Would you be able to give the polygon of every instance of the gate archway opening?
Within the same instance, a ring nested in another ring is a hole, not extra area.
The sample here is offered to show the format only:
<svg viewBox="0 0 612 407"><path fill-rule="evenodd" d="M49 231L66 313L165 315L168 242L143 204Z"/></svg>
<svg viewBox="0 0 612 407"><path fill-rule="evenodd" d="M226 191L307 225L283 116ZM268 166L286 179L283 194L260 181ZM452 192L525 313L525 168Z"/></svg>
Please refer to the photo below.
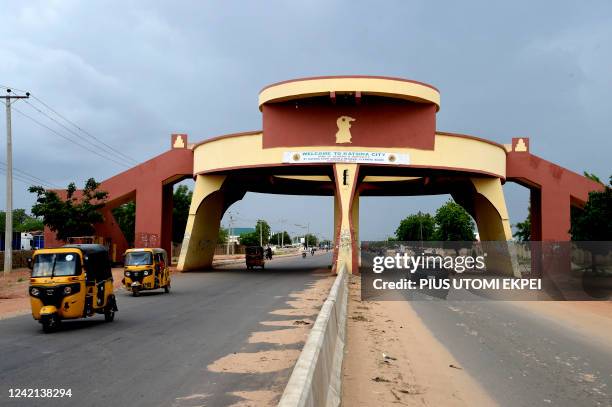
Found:
<svg viewBox="0 0 612 407"><path fill-rule="evenodd" d="M135 246L152 246L151 240L169 250L168 198L171 194L171 185L187 177L194 177L195 185L178 265L184 271L210 266L221 218L231 204L243 198L247 191L285 194L334 196L334 271L346 266L351 272L357 272L358 210L360 196L448 193L472 215L478 226L481 240L507 241L512 239L509 218L502 186L507 180L518 183L530 189L532 240L553 241L569 241L570 207L585 205L590 191L603 189L602 185L532 154L528 137L515 137L507 145L468 135L442 132L436 129L436 115L440 107L440 92L433 86L405 79L367 76L336 76L299 79L277 83L264 88L259 95L259 108L262 113L262 130L225 135L190 145L185 134L172 134L171 150L103 182L101 188L110 192L105 214L117 204L135 197L137 204ZM127 245L111 217L96 227L100 235ZM45 242L53 242L53 235L46 229Z"/></svg>

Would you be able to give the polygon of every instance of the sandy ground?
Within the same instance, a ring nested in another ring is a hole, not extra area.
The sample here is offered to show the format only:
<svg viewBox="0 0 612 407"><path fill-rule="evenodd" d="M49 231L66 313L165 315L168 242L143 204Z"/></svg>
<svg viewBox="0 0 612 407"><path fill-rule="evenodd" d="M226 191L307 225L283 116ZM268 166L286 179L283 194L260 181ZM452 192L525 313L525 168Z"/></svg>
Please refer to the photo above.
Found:
<svg viewBox="0 0 612 407"><path fill-rule="evenodd" d="M444 346L437 341L415 313L407 301L360 302L360 277L351 276L349 284L349 298L347 344L343 366L342 405L347 407L400 405L411 406L495 406L496 404L486 393L461 367Z"/></svg>
<svg viewBox="0 0 612 407"><path fill-rule="evenodd" d="M237 352L226 355L216 360L208 366L208 370L221 373L266 374L278 372L292 368L300 355L301 349L307 338L314 319L327 296L335 277L328 272L322 272L319 279L302 291L290 294L291 299L285 302L287 307L269 312L272 320L259 322L264 330L252 332L246 342L251 343L264 343L274 345L273 349L256 352ZM273 380L267 383L267 388L254 391L239 391L232 394L243 399L231 407L254 407L275 406L280 399L286 380Z"/></svg>
<svg viewBox="0 0 612 407"><path fill-rule="evenodd" d="M27 290L29 285L30 270L26 268L16 269L7 275L3 272L0 272L0 319L11 317L29 312L30 303Z"/></svg>

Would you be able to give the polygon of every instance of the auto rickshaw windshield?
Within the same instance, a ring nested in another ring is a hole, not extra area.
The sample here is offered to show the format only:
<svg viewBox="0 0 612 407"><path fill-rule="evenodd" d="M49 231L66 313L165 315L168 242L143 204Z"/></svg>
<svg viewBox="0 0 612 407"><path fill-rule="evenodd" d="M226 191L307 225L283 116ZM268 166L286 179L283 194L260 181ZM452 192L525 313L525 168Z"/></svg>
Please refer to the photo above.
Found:
<svg viewBox="0 0 612 407"><path fill-rule="evenodd" d="M124 265L128 266L152 265L152 257L150 252L127 252Z"/></svg>
<svg viewBox="0 0 612 407"><path fill-rule="evenodd" d="M35 256L32 271L32 277L47 277L70 276L78 275L80 273L80 269L78 261L80 258L77 253L47 253L45 254L39 254Z"/></svg>

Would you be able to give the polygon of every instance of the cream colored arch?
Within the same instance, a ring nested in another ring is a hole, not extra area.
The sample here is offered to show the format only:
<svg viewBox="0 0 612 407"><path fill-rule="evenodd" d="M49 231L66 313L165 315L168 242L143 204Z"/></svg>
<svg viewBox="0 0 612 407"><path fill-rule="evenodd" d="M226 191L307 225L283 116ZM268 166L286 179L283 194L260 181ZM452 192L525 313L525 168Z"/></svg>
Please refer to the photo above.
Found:
<svg viewBox="0 0 612 407"><path fill-rule="evenodd" d="M224 193L220 190L227 177L222 175L198 175L196 179L183 242L177 267L178 271L185 271L211 267L215 248L217 243L219 228L225 205Z"/></svg>

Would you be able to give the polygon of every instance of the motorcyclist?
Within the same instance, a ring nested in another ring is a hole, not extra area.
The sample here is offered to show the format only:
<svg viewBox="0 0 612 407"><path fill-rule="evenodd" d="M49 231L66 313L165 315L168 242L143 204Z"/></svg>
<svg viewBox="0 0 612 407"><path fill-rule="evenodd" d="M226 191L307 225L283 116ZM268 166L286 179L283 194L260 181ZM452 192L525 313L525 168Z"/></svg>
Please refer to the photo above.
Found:
<svg viewBox="0 0 612 407"><path fill-rule="evenodd" d="M268 246L266 250L266 257L268 260L272 260L272 255L273 255L271 247Z"/></svg>

